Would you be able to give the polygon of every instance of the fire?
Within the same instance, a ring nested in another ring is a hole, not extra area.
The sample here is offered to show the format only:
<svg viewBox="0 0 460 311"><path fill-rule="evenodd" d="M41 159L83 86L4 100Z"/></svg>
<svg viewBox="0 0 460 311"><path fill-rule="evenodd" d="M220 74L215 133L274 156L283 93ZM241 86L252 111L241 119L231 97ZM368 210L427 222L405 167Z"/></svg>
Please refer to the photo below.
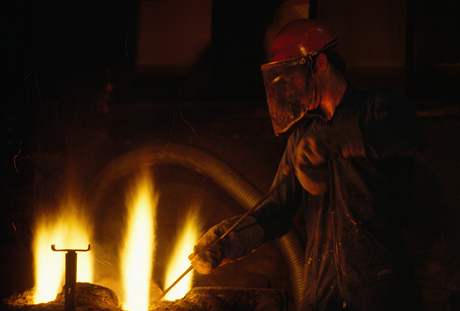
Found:
<svg viewBox="0 0 460 311"><path fill-rule="evenodd" d="M193 247L197 241L199 236L199 227L196 214L190 213L186 219L186 222L179 236L179 240L177 241L173 252L170 258L166 272L165 283L164 288L167 288L189 267L190 263L188 257L193 251ZM182 279L177 285L170 290L164 298L166 300L176 300L182 298L192 288L193 274L190 273Z"/></svg>
<svg viewBox="0 0 460 311"><path fill-rule="evenodd" d="M90 244L91 228L88 224L87 220L80 214L74 204L70 202L57 213L55 217L49 218L41 217L37 223L35 230L33 246L34 261L35 286L33 303L44 303L54 300L64 284L65 266L65 253L61 252L53 252L50 245L55 244L57 248L75 248L84 249ZM92 282L93 278L93 258L91 252L78 253L77 262L77 282Z"/></svg>
<svg viewBox="0 0 460 311"><path fill-rule="evenodd" d="M154 193L150 178L148 174L143 174L139 179L133 194L128 200L128 222L126 239L122 247L121 258L121 265L123 285L123 308L130 311L148 311L149 303L150 284L152 273L152 263L154 252L154 223L156 207L158 202L158 195Z"/></svg>

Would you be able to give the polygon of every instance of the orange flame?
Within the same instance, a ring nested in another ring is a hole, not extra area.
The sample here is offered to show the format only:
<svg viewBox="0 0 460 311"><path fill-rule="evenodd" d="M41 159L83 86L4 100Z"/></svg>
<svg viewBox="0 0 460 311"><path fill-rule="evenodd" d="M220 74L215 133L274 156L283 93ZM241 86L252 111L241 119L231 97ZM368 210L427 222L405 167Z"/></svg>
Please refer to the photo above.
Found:
<svg viewBox="0 0 460 311"><path fill-rule="evenodd" d="M199 237L199 228L197 216L195 213L190 213L186 219L186 222L180 234L171 257L170 258L166 272L164 288L168 288L190 265L190 262L187 257L193 252L193 248ZM186 276L174 287L170 290L164 298L166 300L176 300L184 297L191 288L193 279L193 271Z"/></svg>
<svg viewBox="0 0 460 311"><path fill-rule="evenodd" d="M130 311L148 311L149 303L150 284L152 273L152 261L155 249L154 246L154 223L156 207L158 202L158 195L154 193L150 178L148 174L144 173L138 180L134 193L128 200L128 220L127 235L121 253L121 265L123 284L123 308Z"/></svg>
<svg viewBox="0 0 460 311"><path fill-rule="evenodd" d="M61 209L54 218L50 218L41 217L36 225L33 244L35 285L33 302L36 303L43 303L51 301L55 299L64 282L65 264L65 257L63 252L53 252L50 245L55 244L57 248L86 248L90 243L91 229L87 221L77 210L74 204L71 201L66 207ZM78 253L77 268L77 282L92 282L93 278L93 258L91 252Z"/></svg>

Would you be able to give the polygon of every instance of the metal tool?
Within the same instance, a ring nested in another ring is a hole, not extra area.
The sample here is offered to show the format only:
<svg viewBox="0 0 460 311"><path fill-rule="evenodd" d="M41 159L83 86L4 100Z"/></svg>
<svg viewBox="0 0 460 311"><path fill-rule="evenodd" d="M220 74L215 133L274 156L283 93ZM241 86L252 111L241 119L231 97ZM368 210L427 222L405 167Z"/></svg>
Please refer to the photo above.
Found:
<svg viewBox="0 0 460 311"><path fill-rule="evenodd" d="M264 195L262 199L256 204L251 208L244 213L234 224L230 227L216 240L206 248L210 248L225 238L236 229L239 224L247 217L258 208L259 208L264 201L272 194L276 187L272 187L270 191ZM189 272L193 270L193 266L191 264L168 288L164 290L162 294L159 298L160 300L165 297L170 290L186 276ZM200 250L204 251L205 249Z"/></svg>
<svg viewBox="0 0 460 311"><path fill-rule="evenodd" d="M55 244L51 245L51 249L56 252L66 252L65 259L65 280L64 291L65 311L76 311L76 294L75 292L77 280L77 252L86 252L90 250L90 245L85 249L56 249Z"/></svg>

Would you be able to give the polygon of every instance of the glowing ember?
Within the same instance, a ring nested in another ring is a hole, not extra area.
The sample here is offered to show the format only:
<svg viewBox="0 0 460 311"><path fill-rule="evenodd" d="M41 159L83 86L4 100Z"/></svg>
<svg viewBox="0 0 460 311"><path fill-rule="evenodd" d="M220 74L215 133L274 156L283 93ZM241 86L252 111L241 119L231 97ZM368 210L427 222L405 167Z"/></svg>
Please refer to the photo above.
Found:
<svg viewBox="0 0 460 311"><path fill-rule="evenodd" d="M133 195L128 200L128 223L126 239L122 248L121 259L121 264L123 284L123 308L130 311L144 311L148 310L149 304L149 298L150 284L152 273L152 263L154 252L154 223L156 207L158 202L158 195L154 193L150 178L148 174L143 174L139 179Z"/></svg>
<svg viewBox="0 0 460 311"><path fill-rule="evenodd" d="M179 239L176 243L175 248L170 259L167 270L165 280L165 284L164 288L167 288L190 266L190 262L187 257L193 252L193 247L197 241L199 236L199 227L196 214L189 214L183 229L179 236ZM171 290L164 298L166 300L176 300L184 297L187 292L191 289L192 285L193 271L186 276L176 285Z"/></svg>
<svg viewBox="0 0 460 311"><path fill-rule="evenodd" d="M57 248L81 248L85 249L90 243L91 229L86 220L77 210L74 204L70 202L58 212L56 216L49 218L41 217L37 223L35 230L33 247L34 259L35 286L33 303L42 303L54 300L64 284L65 264L65 253L51 251L51 245L55 244ZM93 276L93 260L91 252L78 253L77 264L77 282L92 282Z"/></svg>

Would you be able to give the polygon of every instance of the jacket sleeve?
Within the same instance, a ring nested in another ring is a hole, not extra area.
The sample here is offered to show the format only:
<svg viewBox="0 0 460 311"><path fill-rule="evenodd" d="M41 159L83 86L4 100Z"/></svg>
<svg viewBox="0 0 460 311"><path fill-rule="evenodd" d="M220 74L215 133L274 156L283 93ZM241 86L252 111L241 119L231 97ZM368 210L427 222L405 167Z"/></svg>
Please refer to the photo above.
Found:
<svg viewBox="0 0 460 311"><path fill-rule="evenodd" d="M293 219L299 206L302 195L301 187L298 182L293 169L293 165L292 161L295 144L295 135L291 135L281 160L276 174L271 187L271 194L253 214L257 221L264 231L264 240L267 241L277 238L288 232L291 228L293 223Z"/></svg>
<svg viewBox="0 0 460 311"><path fill-rule="evenodd" d="M377 95L371 98L363 108L363 112L359 122L362 135L364 149L365 153L368 158L379 159L398 157L409 157L414 155L416 147L416 131L415 108L412 104L401 97L390 94L391 95Z"/></svg>

